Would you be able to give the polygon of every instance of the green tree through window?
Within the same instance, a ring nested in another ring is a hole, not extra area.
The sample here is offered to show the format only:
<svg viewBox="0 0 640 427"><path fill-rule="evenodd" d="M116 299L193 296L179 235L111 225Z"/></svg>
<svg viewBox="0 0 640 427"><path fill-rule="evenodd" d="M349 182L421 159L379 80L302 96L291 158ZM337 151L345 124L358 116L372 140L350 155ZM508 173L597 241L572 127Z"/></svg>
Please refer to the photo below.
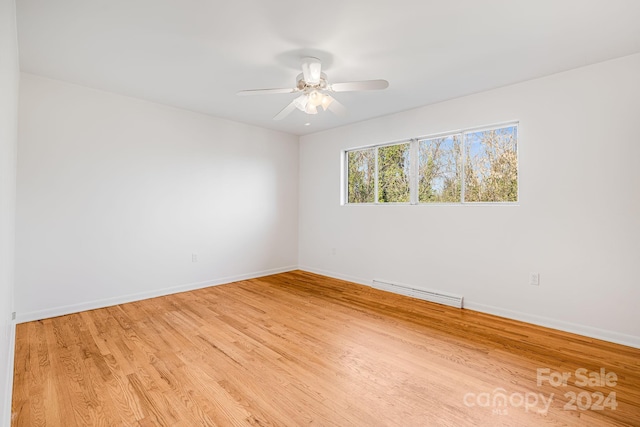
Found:
<svg viewBox="0 0 640 427"><path fill-rule="evenodd" d="M410 202L410 172L409 165L410 143L378 147L378 172L379 176L378 180L379 184L378 189L378 202L383 203L406 203Z"/></svg>
<svg viewBox="0 0 640 427"><path fill-rule="evenodd" d="M348 151L348 203L371 203L375 202L375 148L353 151Z"/></svg>

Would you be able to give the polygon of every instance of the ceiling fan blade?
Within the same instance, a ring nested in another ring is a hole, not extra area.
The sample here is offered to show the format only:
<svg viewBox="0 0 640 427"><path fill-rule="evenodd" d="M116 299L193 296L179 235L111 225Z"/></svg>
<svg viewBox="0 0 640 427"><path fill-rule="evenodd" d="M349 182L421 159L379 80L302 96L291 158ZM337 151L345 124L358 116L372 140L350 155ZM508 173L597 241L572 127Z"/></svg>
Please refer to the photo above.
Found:
<svg viewBox="0 0 640 427"><path fill-rule="evenodd" d="M293 93L298 90L295 88L274 88L272 89L265 89L243 90L236 93L240 96L255 95L263 95L274 94L289 93Z"/></svg>
<svg viewBox="0 0 640 427"><path fill-rule="evenodd" d="M273 117L273 120L281 120L287 116L297 108L296 102L297 98L280 111L277 115Z"/></svg>
<svg viewBox="0 0 640 427"><path fill-rule="evenodd" d="M377 90L386 89L389 85L388 81L384 80L370 80L366 81L349 82L341 83L337 83L331 84L331 90L335 92L358 91L373 90Z"/></svg>
<svg viewBox="0 0 640 427"><path fill-rule="evenodd" d="M335 99L336 98L331 97L331 102L328 104L327 109L331 111L335 114L339 116L343 116L343 117L347 115L347 111L345 107Z"/></svg>
<svg viewBox="0 0 640 427"><path fill-rule="evenodd" d="M315 85L320 82L321 74L321 61L317 58L311 57L307 57L302 59L302 68L304 80L307 83L311 85Z"/></svg>

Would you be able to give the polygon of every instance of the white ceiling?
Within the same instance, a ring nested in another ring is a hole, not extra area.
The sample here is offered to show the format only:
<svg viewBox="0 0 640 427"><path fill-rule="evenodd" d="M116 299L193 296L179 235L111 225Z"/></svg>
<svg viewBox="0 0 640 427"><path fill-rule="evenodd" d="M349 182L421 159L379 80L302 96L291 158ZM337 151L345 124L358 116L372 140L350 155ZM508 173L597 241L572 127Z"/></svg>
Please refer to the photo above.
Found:
<svg viewBox="0 0 640 427"><path fill-rule="evenodd" d="M327 129L518 82L634 53L640 52L640 0L329 0L319 1L297 0L16 0L21 67L23 71L299 135ZM334 95L350 112L344 119L323 111L313 117L297 111L278 123L271 118L297 95L287 94L238 98L234 93L246 89L294 86L301 56L318 56L331 82L386 78L391 84L387 90Z"/></svg>

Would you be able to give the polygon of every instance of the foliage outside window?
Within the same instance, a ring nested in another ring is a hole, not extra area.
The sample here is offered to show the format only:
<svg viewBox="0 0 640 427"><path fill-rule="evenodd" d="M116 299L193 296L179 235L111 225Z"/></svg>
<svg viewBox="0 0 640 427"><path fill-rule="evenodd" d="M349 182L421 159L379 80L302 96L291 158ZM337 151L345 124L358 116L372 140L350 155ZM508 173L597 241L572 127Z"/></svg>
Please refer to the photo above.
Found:
<svg viewBox="0 0 640 427"><path fill-rule="evenodd" d="M419 141L418 196L419 203L447 202L452 203L460 202L461 198L462 181L461 146L460 135L450 135L445 137L421 140Z"/></svg>
<svg viewBox="0 0 640 427"><path fill-rule="evenodd" d="M465 133L465 202L517 202L518 193L517 146L517 126L510 126L497 129Z"/></svg>
<svg viewBox="0 0 640 427"><path fill-rule="evenodd" d="M379 147L378 150L378 203L406 203L410 202L410 143L406 143Z"/></svg>
<svg viewBox="0 0 640 427"><path fill-rule="evenodd" d="M347 153L348 173L349 180L348 203L375 203L375 168L376 148L370 148L370 149L350 151Z"/></svg>
<svg viewBox="0 0 640 427"><path fill-rule="evenodd" d="M346 176L347 203L410 203L415 204L493 202L518 202L518 190L517 124L512 124L503 127L459 132L435 137L420 138L397 144L384 145L346 152L347 165Z"/></svg>

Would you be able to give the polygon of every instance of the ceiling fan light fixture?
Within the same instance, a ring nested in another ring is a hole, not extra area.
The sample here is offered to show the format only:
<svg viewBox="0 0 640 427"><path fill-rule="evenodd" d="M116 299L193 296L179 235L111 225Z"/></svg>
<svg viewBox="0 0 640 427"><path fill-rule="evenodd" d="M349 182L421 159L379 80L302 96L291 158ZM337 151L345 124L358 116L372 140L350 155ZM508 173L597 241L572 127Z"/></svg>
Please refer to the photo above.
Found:
<svg viewBox="0 0 640 427"><path fill-rule="evenodd" d="M330 105L334 100L331 96L325 94L322 96L322 100L321 105L324 111L326 111Z"/></svg>
<svg viewBox="0 0 640 427"><path fill-rule="evenodd" d="M324 95L318 91L314 90L308 94L309 101L308 102L314 106L316 107L321 105L323 102Z"/></svg>
<svg viewBox="0 0 640 427"><path fill-rule="evenodd" d="M306 111L304 112L311 115L316 114L317 114L317 109L316 105L310 104L312 103L307 103L307 104L304 111Z"/></svg>

